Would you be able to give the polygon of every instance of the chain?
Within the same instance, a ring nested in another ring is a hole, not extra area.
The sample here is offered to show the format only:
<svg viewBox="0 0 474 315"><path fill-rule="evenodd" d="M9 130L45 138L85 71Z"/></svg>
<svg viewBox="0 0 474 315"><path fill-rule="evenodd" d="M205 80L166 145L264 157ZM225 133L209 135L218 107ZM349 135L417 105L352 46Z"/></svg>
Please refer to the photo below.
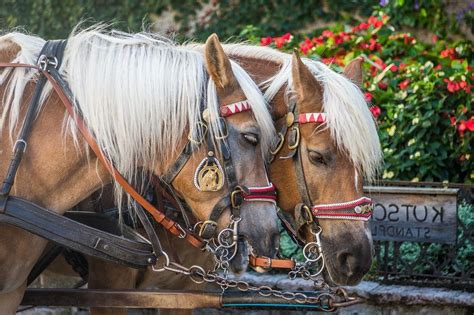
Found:
<svg viewBox="0 0 474 315"><path fill-rule="evenodd" d="M227 275L221 275L214 271L206 271L201 266L195 265L188 268L177 263L171 262L168 266L164 266L163 269L187 276L194 282L199 284L206 283L215 283L221 287L226 289L231 288L235 288L243 292L255 292L262 296L267 297L271 296L294 302L298 304L312 304L319 305L322 310L327 311L334 311L338 307L342 307L356 304L362 301L358 298L350 297L344 289L340 288L333 289L325 284L325 292L313 296L300 292L285 291L271 288L270 286L256 286L246 281L238 280L228 279Z"/></svg>
<svg viewBox="0 0 474 315"><path fill-rule="evenodd" d="M242 218L232 216L228 227L219 233L216 240L211 240L207 242L206 250L214 254L215 264L214 269L206 272L202 266L194 265L188 268L175 262L171 262L167 258L162 268L157 269L154 265L152 269L156 272L170 271L176 273L189 277L192 281L198 284L207 283L214 283L221 287L223 293L231 287L243 292L255 292L264 297L275 297L298 304L312 304L317 305L324 311L334 311L339 307L348 306L362 302L361 298L350 297L344 289L340 288L332 288L319 277L325 266L322 251L320 236L322 230L312 231L316 241L307 243L303 249L303 254L306 260L302 263L297 263L294 269L289 272L288 276L291 280L300 277L304 279L313 281L315 291L319 289L324 291L316 295L312 295L301 292L296 292L274 289L269 286L264 285L260 286L254 285L246 281L229 279L229 265L231 260L235 257L238 248L238 225ZM218 270L223 270L219 274Z"/></svg>

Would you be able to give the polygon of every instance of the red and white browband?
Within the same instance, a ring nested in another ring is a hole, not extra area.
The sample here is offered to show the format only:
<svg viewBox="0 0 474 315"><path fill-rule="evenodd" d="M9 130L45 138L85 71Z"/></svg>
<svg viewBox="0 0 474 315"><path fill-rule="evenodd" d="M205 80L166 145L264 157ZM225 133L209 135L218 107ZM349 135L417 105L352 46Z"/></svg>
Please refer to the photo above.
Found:
<svg viewBox="0 0 474 315"><path fill-rule="evenodd" d="M242 191L242 195L244 200L247 201L257 201L270 202L275 204L276 205L277 194L274 186L272 182L268 186L256 187L247 187L246 191Z"/></svg>
<svg viewBox="0 0 474 315"><path fill-rule="evenodd" d="M242 112L251 110L251 108L250 104L247 100L243 100L238 102L227 105L222 105L220 108L220 112L222 117L226 117Z"/></svg>
<svg viewBox="0 0 474 315"><path fill-rule="evenodd" d="M311 208L312 213L315 218L332 219L339 219L358 220L367 221L371 216L373 212L373 203L371 199L367 197L362 197L358 199L349 202L330 204L316 205Z"/></svg>
<svg viewBox="0 0 474 315"><path fill-rule="evenodd" d="M326 114L324 113L302 113L304 114L299 114L298 121L300 124L311 123L324 123L326 120Z"/></svg>

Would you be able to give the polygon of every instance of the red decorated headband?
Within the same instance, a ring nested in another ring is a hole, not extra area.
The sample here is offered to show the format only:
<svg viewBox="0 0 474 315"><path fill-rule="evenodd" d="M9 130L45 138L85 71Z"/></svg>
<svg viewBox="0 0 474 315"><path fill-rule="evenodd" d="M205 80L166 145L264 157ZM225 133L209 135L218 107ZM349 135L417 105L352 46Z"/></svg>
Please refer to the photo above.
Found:
<svg viewBox="0 0 474 315"><path fill-rule="evenodd" d="M220 108L220 112L222 116L222 117L226 117L242 112L251 110L250 104L249 104L248 100L238 102L227 105L222 105Z"/></svg>
<svg viewBox="0 0 474 315"><path fill-rule="evenodd" d="M300 124L311 123L324 123L326 120L326 114L324 113L302 113L304 114L299 114L298 121Z"/></svg>

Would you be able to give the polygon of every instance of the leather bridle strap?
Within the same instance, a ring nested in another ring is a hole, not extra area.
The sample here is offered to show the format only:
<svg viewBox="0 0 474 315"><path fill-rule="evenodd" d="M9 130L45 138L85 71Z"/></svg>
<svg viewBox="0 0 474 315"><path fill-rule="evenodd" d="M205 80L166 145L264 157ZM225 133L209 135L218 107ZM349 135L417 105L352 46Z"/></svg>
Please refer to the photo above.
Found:
<svg viewBox="0 0 474 315"><path fill-rule="evenodd" d="M294 261L290 259L274 259L262 256L256 256L250 255L249 258L249 264L254 267L261 267L266 269L270 268L285 269L293 269L295 266L295 261Z"/></svg>

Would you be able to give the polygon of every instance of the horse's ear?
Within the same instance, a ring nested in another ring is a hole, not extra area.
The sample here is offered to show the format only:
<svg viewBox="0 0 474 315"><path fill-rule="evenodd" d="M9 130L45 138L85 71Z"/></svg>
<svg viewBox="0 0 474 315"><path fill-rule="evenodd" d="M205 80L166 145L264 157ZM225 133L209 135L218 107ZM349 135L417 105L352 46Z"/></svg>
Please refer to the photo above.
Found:
<svg viewBox="0 0 474 315"><path fill-rule="evenodd" d="M359 58L354 59L345 67L344 71L344 75L348 78L354 83L361 87L363 83L363 75L362 68L363 58L361 57L357 57Z"/></svg>
<svg viewBox="0 0 474 315"><path fill-rule="evenodd" d="M292 59L292 70L293 88L297 98L297 105L300 113L316 112L321 110L322 106L322 87L311 72L300 58L297 52L294 52Z"/></svg>
<svg viewBox="0 0 474 315"><path fill-rule="evenodd" d="M233 73L230 61L226 54L225 54L218 37L216 34L212 34L206 41L205 46L205 62L207 71L218 88L223 89L234 86L236 85L237 81Z"/></svg>

